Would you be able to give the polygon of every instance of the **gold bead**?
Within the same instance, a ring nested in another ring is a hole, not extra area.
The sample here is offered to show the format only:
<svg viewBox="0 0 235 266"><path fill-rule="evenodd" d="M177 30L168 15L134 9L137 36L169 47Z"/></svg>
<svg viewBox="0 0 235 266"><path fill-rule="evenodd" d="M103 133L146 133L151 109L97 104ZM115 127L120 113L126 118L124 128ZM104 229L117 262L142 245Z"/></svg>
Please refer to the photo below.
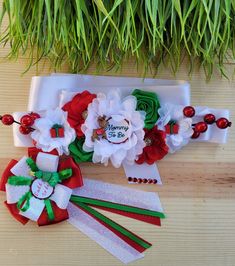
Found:
<svg viewBox="0 0 235 266"><path fill-rule="evenodd" d="M146 144L146 146L151 146L152 142L153 141L149 138L145 138L144 140Z"/></svg>
<svg viewBox="0 0 235 266"><path fill-rule="evenodd" d="M88 115L88 111L86 110L82 112L82 116L84 120L86 119Z"/></svg>
<svg viewBox="0 0 235 266"><path fill-rule="evenodd" d="M30 170L29 172L30 176L35 176L35 172L34 172Z"/></svg>

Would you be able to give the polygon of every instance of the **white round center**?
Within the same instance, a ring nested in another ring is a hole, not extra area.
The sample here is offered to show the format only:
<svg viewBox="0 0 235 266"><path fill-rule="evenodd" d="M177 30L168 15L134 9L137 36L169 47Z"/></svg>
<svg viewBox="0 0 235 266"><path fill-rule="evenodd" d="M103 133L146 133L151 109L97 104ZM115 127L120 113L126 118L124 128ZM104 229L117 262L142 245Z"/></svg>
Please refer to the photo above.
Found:
<svg viewBox="0 0 235 266"><path fill-rule="evenodd" d="M129 121L126 120L116 121L111 118L109 119L108 120L108 124L105 129L107 138L108 141L114 144L118 144L123 143L127 140L129 136L129 132L130 128L129 125Z"/></svg>
<svg viewBox="0 0 235 266"><path fill-rule="evenodd" d="M41 179L35 179L32 184L31 187L31 191L34 196L39 199L44 199L49 198L52 194L54 190L54 188L47 183L49 182L46 182Z"/></svg>

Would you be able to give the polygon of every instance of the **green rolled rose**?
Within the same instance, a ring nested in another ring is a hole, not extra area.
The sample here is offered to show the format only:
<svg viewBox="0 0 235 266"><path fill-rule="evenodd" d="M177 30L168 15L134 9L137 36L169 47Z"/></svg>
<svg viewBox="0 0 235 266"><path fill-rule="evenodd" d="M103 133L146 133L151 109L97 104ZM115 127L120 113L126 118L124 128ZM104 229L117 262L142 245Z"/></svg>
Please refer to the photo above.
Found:
<svg viewBox="0 0 235 266"><path fill-rule="evenodd" d="M158 110L160 107L160 105L157 94L153 92L145 91L137 89L135 89L132 94L132 95L136 97L137 101L137 108L135 108L139 111L143 111L146 113L145 120L145 128L148 129L152 129L156 123L157 120L159 116L158 114Z"/></svg>
<svg viewBox="0 0 235 266"><path fill-rule="evenodd" d="M92 160L93 152L85 152L82 147L85 140L85 138L76 138L75 141L70 144L69 147L70 154L74 159L76 163L85 162L91 162Z"/></svg>

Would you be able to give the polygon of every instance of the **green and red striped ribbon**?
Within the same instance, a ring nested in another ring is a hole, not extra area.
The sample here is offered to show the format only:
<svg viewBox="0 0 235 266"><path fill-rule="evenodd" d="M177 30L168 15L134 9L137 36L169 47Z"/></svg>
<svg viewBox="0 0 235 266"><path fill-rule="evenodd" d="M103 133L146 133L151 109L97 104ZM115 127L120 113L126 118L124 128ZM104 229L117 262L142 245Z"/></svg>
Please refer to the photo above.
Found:
<svg viewBox="0 0 235 266"><path fill-rule="evenodd" d="M69 200L82 210L91 216L114 233L123 240L138 251L142 252L151 246L151 244L127 229L112 220L91 207L92 206L103 209L123 215L129 217L140 220L150 223L157 224L155 220L160 220L160 218L165 218L164 213L150 210L122 204L107 201L91 198L78 196L73 194Z"/></svg>

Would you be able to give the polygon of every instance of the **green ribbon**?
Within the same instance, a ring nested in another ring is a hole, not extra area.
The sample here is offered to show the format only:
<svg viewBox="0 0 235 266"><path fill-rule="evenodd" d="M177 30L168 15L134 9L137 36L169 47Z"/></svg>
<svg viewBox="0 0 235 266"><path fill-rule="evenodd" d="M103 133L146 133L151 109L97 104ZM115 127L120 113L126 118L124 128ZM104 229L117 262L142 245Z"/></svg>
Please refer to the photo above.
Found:
<svg viewBox="0 0 235 266"><path fill-rule="evenodd" d="M26 163L27 163L31 170L31 171L35 172L39 170L36 164L32 158L30 157L26 159Z"/></svg>
<svg viewBox="0 0 235 266"><path fill-rule="evenodd" d="M131 232L126 229L112 220L85 204L81 202L73 202L77 205L83 210L87 212L96 218L122 234L141 246L146 249L152 246L151 245L151 244L147 242Z"/></svg>
<svg viewBox="0 0 235 266"><path fill-rule="evenodd" d="M145 248L150 248L151 244L145 241L131 232L126 229L113 221L99 212L93 209L91 206L98 207L106 207L110 209L114 209L132 213L139 214L161 218L165 218L165 217L164 213L145 209L127 205L123 205L118 203L115 203L97 199L84 197L75 195L71 195L70 201L78 206L83 210L87 212L110 227L118 231L118 232L132 240L141 246Z"/></svg>
<svg viewBox="0 0 235 266"><path fill-rule="evenodd" d="M59 172L46 172L38 169L35 162L31 159L33 158L28 158L26 161L28 165L33 173L33 175L39 179L41 179L44 181L50 183L48 184L54 188L58 183L59 183L66 179L70 178L72 175L72 169L70 168L65 169Z"/></svg>
<svg viewBox="0 0 235 266"><path fill-rule="evenodd" d="M28 210L30 206L30 200L32 196L32 195L31 191L26 192L22 197L21 197L17 203L17 207L20 211L24 212Z"/></svg>
<svg viewBox="0 0 235 266"><path fill-rule="evenodd" d="M53 210L51 203L51 200L49 199L45 199L44 201L48 217L50 221L53 221L55 218Z"/></svg>
<svg viewBox="0 0 235 266"><path fill-rule="evenodd" d="M65 169L61 171L57 174L59 174L60 181L62 181L71 177L72 175L72 169L70 168L66 168L68 169Z"/></svg>
<svg viewBox="0 0 235 266"><path fill-rule="evenodd" d="M32 181L32 179L28 177L18 176L10 176L8 179L7 183L11 185L18 186L31 185Z"/></svg>
<svg viewBox="0 0 235 266"><path fill-rule="evenodd" d="M127 205L124 205L107 201L90 198L73 195L72 195L70 199L72 202L77 203L83 203L85 204L97 206L111 208L109 209L114 209L124 211L138 214L145 215L162 218L166 218L165 217L164 213L150 210L136 207Z"/></svg>

